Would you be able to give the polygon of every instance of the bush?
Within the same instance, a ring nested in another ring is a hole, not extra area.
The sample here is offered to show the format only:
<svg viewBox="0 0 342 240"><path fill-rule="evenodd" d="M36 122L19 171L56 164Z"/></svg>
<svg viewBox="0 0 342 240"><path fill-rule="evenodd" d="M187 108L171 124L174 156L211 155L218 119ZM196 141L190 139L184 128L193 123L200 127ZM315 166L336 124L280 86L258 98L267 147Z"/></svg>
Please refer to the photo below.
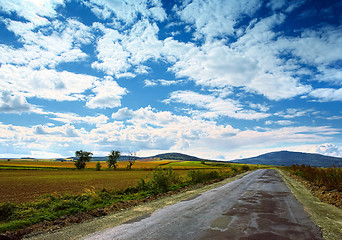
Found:
<svg viewBox="0 0 342 240"><path fill-rule="evenodd" d="M96 165L96 171L100 171L102 166L101 165L99 161L98 161Z"/></svg>
<svg viewBox="0 0 342 240"><path fill-rule="evenodd" d="M190 182L193 183L201 183L212 180L221 178L221 176L219 172L218 171L214 171L208 172L196 170L192 170L187 173L187 177L188 177Z"/></svg>
<svg viewBox="0 0 342 240"><path fill-rule="evenodd" d="M177 184L180 180L179 176L175 173L171 167L166 169L158 168L157 166L153 172L153 176L149 182L150 188L153 192L157 193L161 192L165 193L165 192L169 191L170 186L174 184Z"/></svg>
<svg viewBox="0 0 342 240"><path fill-rule="evenodd" d="M248 165L243 165L241 169L244 171L249 171L250 169Z"/></svg>
<svg viewBox="0 0 342 240"><path fill-rule="evenodd" d="M17 207L16 206L14 203L6 202L0 204L0 221L5 221L9 219L14 213Z"/></svg>

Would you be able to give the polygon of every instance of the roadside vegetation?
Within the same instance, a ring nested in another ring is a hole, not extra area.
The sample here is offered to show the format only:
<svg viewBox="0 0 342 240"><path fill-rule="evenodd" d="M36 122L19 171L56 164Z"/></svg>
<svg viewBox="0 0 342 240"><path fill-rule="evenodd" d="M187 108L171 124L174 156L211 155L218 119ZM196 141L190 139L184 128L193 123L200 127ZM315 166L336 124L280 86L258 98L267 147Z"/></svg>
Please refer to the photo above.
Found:
<svg viewBox="0 0 342 240"><path fill-rule="evenodd" d="M283 169L290 173L292 177L294 177L304 183L306 187L310 189L317 197L323 201L336 206L342 209L342 168L333 167L331 168L324 168L314 167L303 165L293 165L290 167L283 167Z"/></svg>
<svg viewBox="0 0 342 240"><path fill-rule="evenodd" d="M39 223L54 222L53 224L66 221L76 215L87 213L94 216L100 216L139 203L160 197L200 183L207 183L219 181L246 171L251 169L247 166L225 164L225 168L211 170L207 169L202 170L176 171L170 167L163 168L157 167L152 171L144 172L148 174L140 178L135 185L129 186L121 190L99 189L91 188L81 194L46 194L32 202L20 203L6 202L0 203L0 233L22 229L28 226ZM142 171L125 171L132 174L145 173ZM91 172L75 171L75 173L82 173L88 174ZM101 173L105 171L98 172L92 171L94 173ZM113 173L112 171L106 171L106 173ZM115 173L120 173L120 171L116 171Z"/></svg>

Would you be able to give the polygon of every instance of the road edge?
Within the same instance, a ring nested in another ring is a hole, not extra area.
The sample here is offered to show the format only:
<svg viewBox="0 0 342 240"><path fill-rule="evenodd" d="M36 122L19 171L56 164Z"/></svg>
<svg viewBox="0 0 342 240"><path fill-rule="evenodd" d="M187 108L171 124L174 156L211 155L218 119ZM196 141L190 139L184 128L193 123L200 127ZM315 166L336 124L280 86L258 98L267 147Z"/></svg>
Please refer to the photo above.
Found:
<svg viewBox="0 0 342 240"><path fill-rule="evenodd" d="M320 227L323 234L323 238L327 240L342 240L342 210L332 205L322 202L309 191L304 185L290 177L287 173L277 168L277 171L298 201L303 205L304 209L309 215L313 222Z"/></svg>
<svg viewBox="0 0 342 240"><path fill-rule="evenodd" d="M224 185L228 183L236 180L241 178L246 175L253 171L249 171L230 178L225 179L222 181L207 185L200 188L179 193L149 202L127 209L106 216L93 219L82 223L69 226L57 231L38 234L30 236L27 236L23 239L32 240L42 240L46 239L53 240L58 240L62 239L67 240L79 239L95 232L104 230L108 228L114 227L123 223L146 216L152 213L157 210L170 205L196 197L201 194L205 192Z"/></svg>

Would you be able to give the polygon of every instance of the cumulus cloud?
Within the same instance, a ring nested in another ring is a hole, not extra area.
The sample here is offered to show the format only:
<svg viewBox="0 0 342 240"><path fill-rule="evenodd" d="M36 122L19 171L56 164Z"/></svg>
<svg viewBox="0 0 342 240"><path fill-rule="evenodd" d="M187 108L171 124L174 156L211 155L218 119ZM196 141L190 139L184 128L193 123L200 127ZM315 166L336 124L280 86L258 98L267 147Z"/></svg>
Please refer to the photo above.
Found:
<svg viewBox="0 0 342 240"><path fill-rule="evenodd" d="M30 97L35 97L44 99L48 99L60 101L73 101L85 98L82 94L84 91L93 87L93 83L98 79L92 76L81 74L77 74L65 71L59 72L55 70L41 69L43 70L36 70L26 67L16 67L12 65L1 65L0 70L0 90L10 89L14 94L23 96L27 98Z"/></svg>
<svg viewBox="0 0 342 240"><path fill-rule="evenodd" d="M26 112L31 110L31 105L26 101L25 97L21 96L15 96L8 91L3 91L1 96L0 97L0 112L5 113L17 113Z"/></svg>
<svg viewBox="0 0 342 240"><path fill-rule="evenodd" d="M339 146L332 144L328 143L324 143L326 144L323 144L313 147L312 150L313 151L320 154L336 157L342 157L342 150Z"/></svg>
<svg viewBox="0 0 342 240"><path fill-rule="evenodd" d="M342 101L342 88L337 89L331 88L320 88L313 90L310 94L310 96L318 99L321 101L325 102L330 101Z"/></svg>
<svg viewBox="0 0 342 240"><path fill-rule="evenodd" d="M80 48L83 44L88 44L92 41L93 35L90 28L82 23L74 19L69 19L64 22L56 20L43 26L38 27L30 22L26 23L7 19L3 19L8 29L18 36L19 40L24 45L20 48L16 48L0 45L0 52L2 53L0 57L0 63L7 64L14 64L33 68L54 67L60 63L65 62L72 62L84 60L87 56Z"/></svg>
<svg viewBox="0 0 342 240"><path fill-rule="evenodd" d="M107 77L104 81L95 83L95 88L91 89L96 95L90 97L88 102L86 104L87 107L92 108L113 108L121 106L121 100L122 96L128 93L127 89L124 88L119 86L116 81L114 81L111 77Z"/></svg>
<svg viewBox="0 0 342 240"><path fill-rule="evenodd" d="M112 14L114 18L121 21L125 24L133 24L140 14L145 18L151 18L156 20L161 21L165 20L166 16L165 10L162 8L162 4L160 0L155 1L139 0L140 1L134 0L111 0L107 1L97 0L91 0L88 2L83 3L90 7L93 12L99 17L104 19L108 19Z"/></svg>
<svg viewBox="0 0 342 240"><path fill-rule="evenodd" d="M270 116L270 114L261 112L257 112L251 109L246 109L237 101L230 99L224 99L210 95L205 95L190 91L177 91L170 94L170 99L163 100L167 103L174 102L178 102L183 103L189 105L195 106L200 109L205 109L205 111L197 111L197 114L202 117L209 118L217 118L220 116L224 116L233 118L250 120L266 118Z"/></svg>
<svg viewBox="0 0 342 240"><path fill-rule="evenodd" d="M236 30L235 31L235 26L240 18L243 16L250 16L258 10L260 6L260 2L255 0L227 1L222 0L208 1L195 0L190 3L186 2L183 4L177 12L180 16L182 20L188 23L194 24L196 32L195 37L204 37L209 40L215 37L221 37L225 35L234 35Z"/></svg>
<svg viewBox="0 0 342 240"><path fill-rule="evenodd" d="M60 5L64 5L64 0L49 0L45 1L23 0L7 0L5 1L1 1L0 5L0 9L10 14L14 12L20 16L28 20L36 25L45 25L50 21L45 17L52 17L57 15L55 8Z"/></svg>

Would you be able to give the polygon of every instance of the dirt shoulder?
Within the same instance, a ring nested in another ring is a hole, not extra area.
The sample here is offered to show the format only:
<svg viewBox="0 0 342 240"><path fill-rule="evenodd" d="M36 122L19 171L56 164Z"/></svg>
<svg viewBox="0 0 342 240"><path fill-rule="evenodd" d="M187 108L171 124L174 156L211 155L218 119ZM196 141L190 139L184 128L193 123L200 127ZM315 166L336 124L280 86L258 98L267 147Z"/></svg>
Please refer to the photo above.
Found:
<svg viewBox="0 0 342 240"><path fill-rule="evenodd" d="M201 187L201 188L191 190L179 193L146 203L102 217L97 218L92 220L66 227L58 231L50 232L28 236L24 239L38 240L49 239L53 240L68 239L79 239L89 234L119 225L126 222L133 221L144 218L144 217L148 216L158 209L186 200L194 198L200 194L223 185L229 182L236 180L249 173L247 172L231 178L224 179L225 180Z"/></svg>
<svg viewBox="0 0 342 240"><path fill-rule="evenodd" d="M280 175L290 189L293 194L296 198L304 207L305 211L309 214L311 218L322 230L324 239L329 240L338 240L342 239L342 210L332 205L322 202L316 197L301 183L295 180L283 171L277 169Z"/></svg>

